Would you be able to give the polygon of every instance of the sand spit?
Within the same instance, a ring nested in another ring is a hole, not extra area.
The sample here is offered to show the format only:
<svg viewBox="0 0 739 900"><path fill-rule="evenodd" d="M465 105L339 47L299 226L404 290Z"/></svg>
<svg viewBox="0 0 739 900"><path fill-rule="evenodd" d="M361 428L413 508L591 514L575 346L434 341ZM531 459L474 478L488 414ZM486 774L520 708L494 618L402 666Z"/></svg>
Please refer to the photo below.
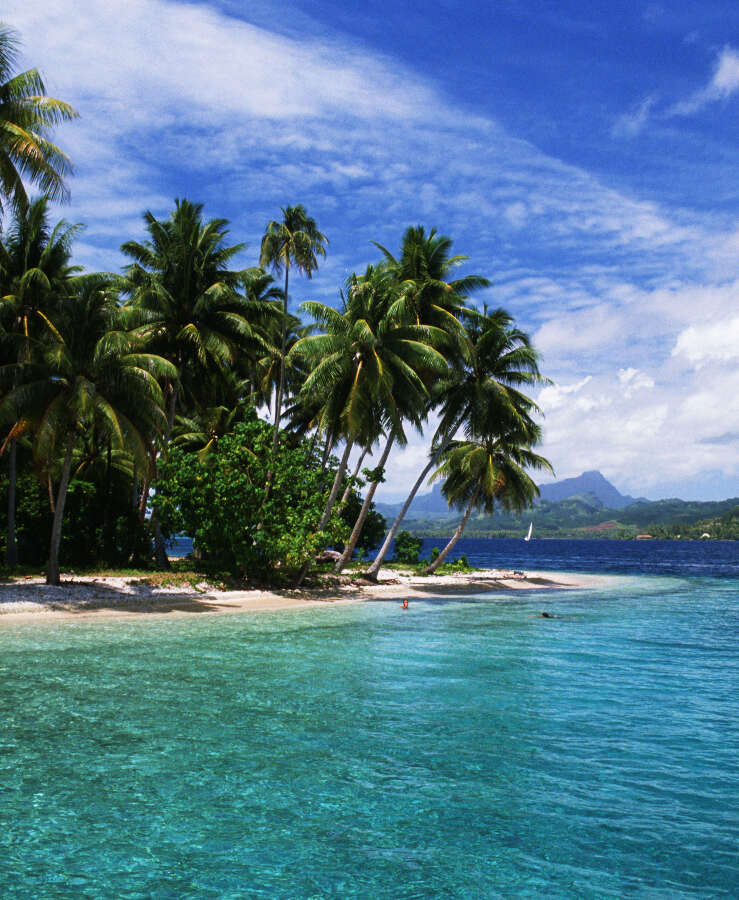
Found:
<svg viewBox="0 0 739 900"><path fill-rule="evenodd" d="M263 590L220 590L206 584L165 587L152 585L145 577L107 576L65 576L60 587L47 587L40 577L17 577L0 582L0 623L116 619L186 615L270 611L362 602L367 600L462 595L474 593L537 590L558 590L594 587L605 582L608 576L554 573L550 572L517 574L509 570L487 570L470 573L423 577L390 570L382 572L378 584L356 580L323 588L273 591Z"/></svg>

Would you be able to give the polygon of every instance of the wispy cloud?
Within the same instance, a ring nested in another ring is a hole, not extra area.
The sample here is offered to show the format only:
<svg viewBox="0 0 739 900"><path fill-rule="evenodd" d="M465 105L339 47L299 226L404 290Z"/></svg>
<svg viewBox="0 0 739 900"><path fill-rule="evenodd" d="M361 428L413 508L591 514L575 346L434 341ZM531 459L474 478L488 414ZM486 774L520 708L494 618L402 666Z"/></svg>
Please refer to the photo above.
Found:
<svg viewBox="0 0 739 900"><path fill-rule="evenodd" d="M92 268L120 267L119 243L140 234L143 208L165 215L177 195L205 201L207 213L230 217L235 241L245 239L253 253L264 225L285 202L304 201L331 239L331 253L310 285L295 280L295 302L310 294L332 302L345 276L374 257L372 238L395 247L405 226L422 221L454 236L456 250L471 254L470 269L492 276L496 283L481 299L510 308L544 353L544 371L565 387L542 392L547 454L561 475L596 466L639 491L644 458L657 459L660 440L683 449L663 453L649 478L653 484L684 472L684 458L699 459L712 432L701 405L705 386L730 390L717 373L727 368L716 355L690 361L708 320L727 321L736 303L738 233L729 215L695 213L631 195L507 132L498 122L457 108L437 82L421 77L397 60L368 52L350 40L278 34L229 16L209 6L165 0L133 0L122 10L104 1L49 0L43 5L10 0L2 17L21 32L29 64L42 64L50 91L79 107L81 119L58 132L77 164L72 206L63 214L88 224L78 258ZM392 459L384 493L399 493L424 461L425 440L415 438ZM709 89L716 100L736 90L736 52L728 48L720 55ZM659 110L651 96L622 120L622 135L637 134ZM728 450L713 457L712 468L735 473L736 460ZM739 429L730 396L724 403L722 432Z"/></svg>
<svg viewBox="0 0 739 900"><path fill-rule="evenodd" d="M677 102L667 111L667 115L678 116L685 116L693 114L709 104L729 98L739 90L739 51L728 45L718 54L713 75L708 85L697 91L687 99Z"/></svg>
<svg viewBox="0 0 739 900"><path fill-rule="evenodd" d="M690 96L675 102L668 106L659 108L657 94L652 94L644 98L631 110L620 116L613 124L610 134L615 138L633 138L640 134L653 119L666 119L691 115L711 104L728 99L739 90L739 51L730 46L725 46L717 56L712 77L707 85L694 91Z"/></svg>
<svg viewBox="0 0 739 900"><path fill-rule="evenodd" d="M618 138L629 138L634 137L640 133L648 123L651 113L657 101L657 97L652 95L645 98L631 111L624 114L616 120L611 130L612 136Z"/></svg>

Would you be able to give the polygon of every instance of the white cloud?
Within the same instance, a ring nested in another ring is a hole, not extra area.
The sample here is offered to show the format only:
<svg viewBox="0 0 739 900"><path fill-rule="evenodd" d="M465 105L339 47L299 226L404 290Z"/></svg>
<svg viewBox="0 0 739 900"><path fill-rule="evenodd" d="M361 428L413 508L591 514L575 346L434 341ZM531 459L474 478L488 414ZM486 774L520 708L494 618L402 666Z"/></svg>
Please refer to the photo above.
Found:
<svg viewBox="0 0 739 900"><path fill-rule="evenodd" d="M613 137L633 137L640 133L644 128L649 120L652 110L656 103L657 98L654 96L648 96L637 105L635 109L628 113L623 114L614 124L611 132Z"/></svg>
<svg viewBox="0 0 739 900"><path fill-rule="evenodd" d="M679 334L673 352L673 356L684 356L697 370L712 362L727 362L739 359L739 316L730 319L714 322L704 325L691 326Z"/></svg>
<svg viewBox="0 0 739 900"><path fill-rule="evenodd" d="M739 90L739 51L727 45L720 53L717 58L712 78L706 87L697 91L690 97L673 105L667 115L685 116L692 114L711 103L727 99Z"/></svg>
<svg viewBox="0 0 739 900"><path fill-rule="evenodd" d="M551 385L546 387L541 390L538 396L538 404L542 409L545 415L549 414L550 412L570 403L569 397L580 392L588 384L592 381L592 375L588 375L580 381L569 385Z"/></svg>
<svg viewBox="0 0 739 900"><path fill-rule="evenodd" d="M367 52L349 40L279 35L198 4L152 0L133 0L122 9L102 1L49 0L41 5L10 0L2 16L22 33L28 64L42 63L49 91L77 105L83 117L59 130L59 140L79 165L67 218L88 223L79 258L90 266L115 269L121 262L115 249L123 240L140 235L143 208L166 214L177 195L205 201L207 214L231 217L233 237L256 247L262 225L286 202L304 202L322 226L328 217L336 224L329 257L310 286L296 280L294 301L309 292L331 302L345 276L375 256L372 238L394 247L406 225L422 220L456 237L455 250L472 254L469 270L491 275L498 284L479 298L508 307L531 331L544 356L543 371L562 385L542 390L547 452L560 473L597 467L635 489L684 472L684 459L706 458L697 441L719 433L708 428L704 384L710 382L720 396L729 382L715 377L728 351L721 338L703 334L705 321L728 321L737 301L739 233L729 218L673 209L620 192L581 168L565 164L490 122L457 109L438 86L422 79L398 61ZM428 441L412 435L408 447L392 454L383 494L401 494L423 465ZM719 57L709 90L713 99L729 98L736 89L737 52L728 47ZM624 134L634 133L659 111L649 97L623 121ZM723 444L710 466L732 470ZM735 420L720 433L739 429Z"/></svg>
<svg viewBox="0 0 739 900"><path fill-rule="evenodd" d="M653 388L655 383L652 377L632 367L618 370L618 378L622 388L623 396L630 399L635 393Z"/></svg>

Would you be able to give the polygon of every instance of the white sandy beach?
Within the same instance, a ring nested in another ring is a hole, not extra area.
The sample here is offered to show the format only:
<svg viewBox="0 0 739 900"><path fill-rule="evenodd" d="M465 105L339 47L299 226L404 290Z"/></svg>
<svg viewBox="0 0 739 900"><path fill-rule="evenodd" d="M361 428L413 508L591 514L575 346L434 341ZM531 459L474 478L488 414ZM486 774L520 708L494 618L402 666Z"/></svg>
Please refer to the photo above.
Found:
<svg viewBox="0 0 739 900"><path fill-rule="evenodd" d="M385 570L377 584L356 582L317 589L283 590L220 590L211 585L165 587L152 585L145 577L105 576L67 576L60 587L45 586L42 577L17 577L0 583L0 623L82 620L124 619L184 615L271 611L363 602L368 600L402 598L419 598L442 595L533 590L541 591L574 589L595 586L604 582L608 576L528 572L522 576L508 570L487 570L464 574L422 577Z"/></svg>

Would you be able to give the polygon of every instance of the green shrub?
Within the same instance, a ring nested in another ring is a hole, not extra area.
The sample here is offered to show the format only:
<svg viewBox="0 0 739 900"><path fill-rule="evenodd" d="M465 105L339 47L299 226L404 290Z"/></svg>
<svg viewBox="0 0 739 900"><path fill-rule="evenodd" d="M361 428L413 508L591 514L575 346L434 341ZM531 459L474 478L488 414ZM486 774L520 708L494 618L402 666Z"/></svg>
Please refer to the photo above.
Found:
<svg viewBox="0 0 739 900"><path fill-rule="evenodd" d="M172 447L168 460L161 463L153 501L167 534L185 533L193 537L194 547L210 565L225 569L239 576L273 577L296 569L330 544L334 544L346 538L347 528L337 515L333 515L323 533L315 531L325 500L327 484L334 474L328 469L322 473L306 442L291 447L284 437L278 445L269 497L265 499L273 432L269 425L252 415L246 422L236 425L233 432L222 437L216 449L202 462L194 452Z"/></svg>
<svg viewBox="0 0 739 900"><path fill-rule="evenodd" d="M415 536L407 530L402 530L395 536L394 551L394 561L409 564L417 564L419 561L419 554L423 543L422 539Z"/></svg>

